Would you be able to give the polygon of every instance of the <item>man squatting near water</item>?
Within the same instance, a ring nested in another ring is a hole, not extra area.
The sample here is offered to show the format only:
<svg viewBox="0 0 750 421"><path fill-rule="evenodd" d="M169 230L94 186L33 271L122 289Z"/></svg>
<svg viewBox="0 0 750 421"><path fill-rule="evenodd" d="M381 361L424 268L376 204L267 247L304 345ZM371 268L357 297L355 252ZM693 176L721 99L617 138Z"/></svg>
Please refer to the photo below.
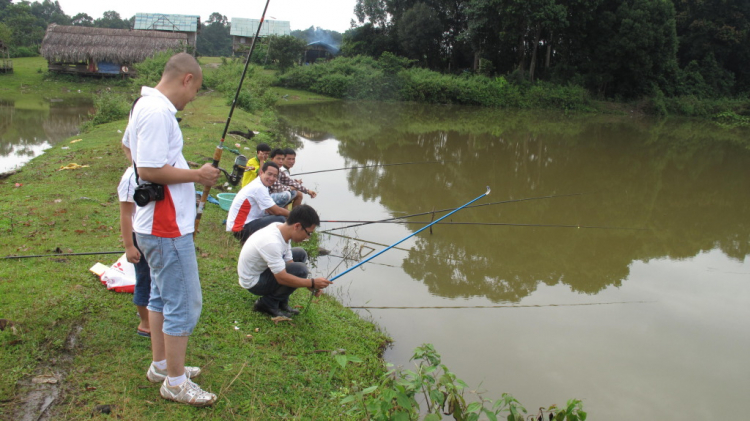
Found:
<svg viewBox="0 0 750 421"><path fill-rule="evenodd" d="M142 87L140 99L134 104L122 142L126 155L131 156L140 185L149 182L163 185L164 198L136 208L133 225L138 243L151 268L152 285L148 305L153 360L147 371L148 381L162 383L160 393L163 398L197 406L212 405L217 399L216 395L203 390L191 380L200 374L200 368L184 366L188 340L200 317L202 306L202 295L193 236L196 213L194 183L212 187L221 173L209 163L196 170L190 169L182 153L183 139L175 114L193 100L202 84L202 70L194 57L183 52L171 57L166 65L160 81L155 88Z"/></svg>
<svg viewBox="0 0 750 421"><path fill-rule="evenodd" d="M270 158L272 162L276 163L280 170L277 179L269 189L271 196L278 205L285 208L291 202L293 208L299 206L302 202L302 193L309 194L313 199L317 196L316 192L307 188L302 185L301 181L293 180L289 175L288 169L284 168L285 158L287 154L286 150L280 149L276 149L271 152Z"/></svg>
<svg viewBox="0 0 750 421"><path fill-rule="evenodd" d="M259 176L238 192L233 201L228 212L226 227L226 231L231 232L243 245L252 234L274 222L284 222L289 214L288 210L277 205L269 193L269 187L277 180L279 169L275 163L268 161L261 165Z"/></svg>
<svg viewBox="0 0 750 421"><path fill-rule="evenodd" d="M291 241L300 242L309 238L320 223L319 216L313 208L307 205L300 205L290 212L285 223L273 223L255 232L243 246L238 259L238 268L239 284L250 292L261 297L254 303L254 310L274 316L290 317L300 312L289 306L289 297L298 288L306 287L313 292L318 293L332 283L323 278L308 279L307 255L303 248L291 247Z"/></svg>

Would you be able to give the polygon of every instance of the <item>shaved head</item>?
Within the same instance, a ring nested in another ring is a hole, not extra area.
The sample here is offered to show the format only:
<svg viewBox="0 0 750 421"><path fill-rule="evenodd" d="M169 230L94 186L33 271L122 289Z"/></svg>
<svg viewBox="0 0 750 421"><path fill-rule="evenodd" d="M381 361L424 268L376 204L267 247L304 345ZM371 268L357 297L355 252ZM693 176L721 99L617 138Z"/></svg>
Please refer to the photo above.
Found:
<svg viewBox="0 0 750 421"><path fill-rule="evenodd" d="M182 78L185 74L202 75L202 71L199 64L192 55L185 53L178 53L171 57L166 64L162 77L164 79Z"/></svg>
<svg viewBox="0 0 750 421"><path fill-rule="evenodd" d="M168 61L166 65L160 81L156 88L170 100L177 110L183 110L186 105L195 98L202 85L202 70L199 64L194 57L186 53L179 53L172 56Z"/></svg>

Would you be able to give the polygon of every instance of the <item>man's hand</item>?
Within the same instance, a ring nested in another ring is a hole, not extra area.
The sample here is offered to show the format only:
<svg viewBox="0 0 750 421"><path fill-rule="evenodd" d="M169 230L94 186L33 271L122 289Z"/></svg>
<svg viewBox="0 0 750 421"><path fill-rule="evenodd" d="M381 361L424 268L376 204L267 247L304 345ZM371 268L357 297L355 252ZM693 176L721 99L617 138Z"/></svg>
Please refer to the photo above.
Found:
<svg viewBox="0 0 750 421"><path fill-rule="evenodd" d="M214 167L209 163L205 163L201 168L197 170L199 178L198 182L203 185L209 187L213 186L217 182L220 175L221 174L219 169Z"/></svg>
<svg viewBox="0 0 750 421"><path fill-rule="evenodd" d="M130 246L126 247L126 258L128 262L135 264L139 262L141 257L140 253L139 252L135 246Z"/></svg>
<svg viewBox="0 0 750 421"><path fill-rule="evenodd" d="M332 282L324 278L315 278L313 279L312 280L313 286L315 290L319 290L323 289L332 284Z"/></svg>
<svg viewBox="0 0 750 421"><path fill-rule="evenodd" d="M317 195L318 194L314 191L310 190L308 190L308 194L312 197L310 198L315 198Z"/></svg>

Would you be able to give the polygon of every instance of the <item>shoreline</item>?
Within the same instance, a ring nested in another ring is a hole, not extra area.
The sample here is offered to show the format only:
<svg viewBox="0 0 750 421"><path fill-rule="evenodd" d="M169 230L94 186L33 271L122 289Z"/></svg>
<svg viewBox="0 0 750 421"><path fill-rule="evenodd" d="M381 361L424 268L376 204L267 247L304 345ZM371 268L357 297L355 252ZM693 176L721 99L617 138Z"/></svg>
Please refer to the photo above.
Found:
<svg viewBox="0 0 750 421"><path fill-rule="evenodd" d="M373 383L386 371L381 356L390 339L376 326L329 296L313 301L310 309L290 322L277 323L251 310L254 296L237 285L236 262L240 248L221 223L227 214L216 205L208 204L195 242L204 300L203 313L188 348L188 364L203 366L200 385L220 396L214 407L201 409L168 402L159 397L158 386L147 382L144 374L150 360L149 342L136 334L137 321L131 294L109 292L89 270L97 261L109 266L116 258L112 256L64 256L6 260L0 269L0 318L13 322L0 332L0 363L5 369L0 375L0 418L89 418L92 413L108 413L123 419L147 419L159 414L159 419L182 419L186 417L273 419L283 414L290 418L346 419L335 394L353 382ZM65 139L25 164L18 172L0 180L6 198L0 205L0 226L4 239L1 255L71 253L121 249L116 185L127 164L119 142L126 120L95 126L91 131ZM210 91L200 96L182 112L186 160L199 162L215 148L216 124L226 113L225 99ZM232 127L260 127L260 117L236 109ZM363 361L340 367L334 356L342 351ZM292 296L292 305L307 305L309 296L299 291ZM230 169L234 156L224 153L222 167ZM72 162L89 167L72 170L58 170ZM234 139L245 146L254 144Z"/></svg>

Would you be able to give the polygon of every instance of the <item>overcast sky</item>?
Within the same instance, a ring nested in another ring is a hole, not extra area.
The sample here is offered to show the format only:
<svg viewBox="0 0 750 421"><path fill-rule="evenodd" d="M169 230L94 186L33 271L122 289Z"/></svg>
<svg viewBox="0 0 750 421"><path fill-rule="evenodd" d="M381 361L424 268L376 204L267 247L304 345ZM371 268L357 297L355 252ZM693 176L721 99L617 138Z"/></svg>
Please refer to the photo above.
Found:
<svg viewBox="0 0 750 421"><path fill-rule="evenodd" d="M90 0L58 0L63 12L72 17L79 13L85 13L96 19L102 17L103 12L111 10L118 12L123 19L127 19L138 13L156 13L194 15L201 15L201 22L205 22L212 12L217 12L225 16L230 20L234 17L260 19L265 4L264 0L222 0L200 1L154 0L129 0L122 2L94 1ZM266 18L289 21L293 30L300 30L315 26L344 33L350 27L350 21L355 18L353 12L357 0L333 0L316 2L308 0L270 0Z"/></svg>

